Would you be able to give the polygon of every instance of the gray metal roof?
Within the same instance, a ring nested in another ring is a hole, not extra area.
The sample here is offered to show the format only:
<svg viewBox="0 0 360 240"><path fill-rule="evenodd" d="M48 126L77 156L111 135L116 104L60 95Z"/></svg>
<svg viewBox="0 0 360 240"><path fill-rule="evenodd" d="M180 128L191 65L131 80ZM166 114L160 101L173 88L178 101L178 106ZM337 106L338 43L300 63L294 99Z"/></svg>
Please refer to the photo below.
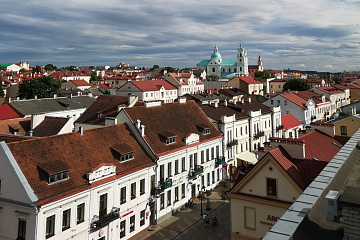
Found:
<svg viewBox="0 0 360 240"><path fill-rule="evenodd" d="M334 157L330 162L306 189L263 238L265 240L292 239L342 239L341 223L327 221L325 218L325 196L329 190L344 191L345 187L350 185L355 185L360 179L359 169L360 159L360 130L360 128ZM353 191L351 196L356 195ZM360 192L356 193L360 196Z"/></svg>
<svg viewBox="0 0 360 240"><path fill-rule="evenodd" d="M35 99L31 100L25 100L15 101L8 104L17 112L23 116L34 114L63 111L66 110L73 110L78 109L87 108L93 103L95 99L89 96L74 96L76 97L69 98L65 97L53 98Z"/></svg>

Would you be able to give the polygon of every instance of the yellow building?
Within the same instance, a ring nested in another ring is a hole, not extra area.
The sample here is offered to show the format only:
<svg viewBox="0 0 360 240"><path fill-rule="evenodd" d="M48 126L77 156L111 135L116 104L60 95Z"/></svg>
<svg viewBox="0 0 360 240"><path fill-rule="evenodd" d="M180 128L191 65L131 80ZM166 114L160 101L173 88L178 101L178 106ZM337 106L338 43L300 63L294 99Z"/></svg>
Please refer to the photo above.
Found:
<svg viewBox="0 0 360 240"><path fill-rule="evenodd" d="M261 239L284 213L340 149L342 145L327 133L321 131L317 129L296 139L270 138L270 143L266 148L271 149L259 161L250 172L243 177L230 191L228 195L230 198L230 218L231 240L246 239ZM331 128L334 126L320 126Z"/></svg>
<svg viewBox="0 0 360 240"><path fill-rule="evenodd" d="M351 137L360 127L360 115L358 114L350 116L332 121L333 124L335 124L335 134L336 136Z"/></svg>

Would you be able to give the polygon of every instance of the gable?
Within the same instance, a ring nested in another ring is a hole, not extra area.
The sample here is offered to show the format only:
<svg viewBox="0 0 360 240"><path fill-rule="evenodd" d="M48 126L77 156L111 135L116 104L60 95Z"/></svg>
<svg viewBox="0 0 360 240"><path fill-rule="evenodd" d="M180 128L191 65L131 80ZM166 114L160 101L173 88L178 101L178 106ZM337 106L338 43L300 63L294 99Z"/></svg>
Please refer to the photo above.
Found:
<svg viewBox="0 0 360 240"><path fill-rule="evenodd" d="M266 180L267 178L276 179L277 183L277 198L282 200L289 201L294 201L299 195L302 191L299 187L276 161L267 153L262 159L250 173L239 183L239 187L236 192L254 195L265 197L267 197L267 185Z"/></svg>

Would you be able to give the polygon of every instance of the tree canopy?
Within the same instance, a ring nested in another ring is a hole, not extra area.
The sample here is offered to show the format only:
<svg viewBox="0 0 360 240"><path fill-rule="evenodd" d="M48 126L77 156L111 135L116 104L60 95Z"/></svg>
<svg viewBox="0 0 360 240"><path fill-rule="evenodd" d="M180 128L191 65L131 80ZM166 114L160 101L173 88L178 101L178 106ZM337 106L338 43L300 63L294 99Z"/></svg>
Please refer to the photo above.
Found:
<svg viewBox="0 0 360 240"><path fill-rule="evenodd" d="M0 79L0 97L4 97L4 90L2 85L2 81Z"/></svg>
<svg viewBox="0 0 360 240"><path fill-rule="evenodd" d="M270 78L271 76L270 72L265 70L266 71L256 71L255 74L255 79L259 81L263 81Z"/></svg>
<svg viewBox="0 0 360 240"><path fill-rule="evenodd" d="M207 81L217 81L218 80L218 76L213 74L209 75L207 75L206 78Z"/></svg>
<svg viewBox="0 0 360 240"><path fill-rule="evenodd" d="M286 82L283 87L283 91L291 90L292 91L303 91L308 90L310 89L310 85L305 80L301 79L291 79Z"/></svg>
<svg viewBox="0 0 360 240"><path fill-rule="evenodd" d="M46 66L44 67L46 71L52 71L57 69L57 67L52 64L46 64L48 65L44 65Z"/></svg>
<svg viewBox="0 0 360 240"><path fill-rule="evenodd" d="M18 95L20 98L27 99L32 99L36 96L39 98L48 98L53 97L54 94L60 95L61 82L49 76L43 76L45 77L35 78L31 80L24 81L23 83L19 85L19 90Z"/></svg>

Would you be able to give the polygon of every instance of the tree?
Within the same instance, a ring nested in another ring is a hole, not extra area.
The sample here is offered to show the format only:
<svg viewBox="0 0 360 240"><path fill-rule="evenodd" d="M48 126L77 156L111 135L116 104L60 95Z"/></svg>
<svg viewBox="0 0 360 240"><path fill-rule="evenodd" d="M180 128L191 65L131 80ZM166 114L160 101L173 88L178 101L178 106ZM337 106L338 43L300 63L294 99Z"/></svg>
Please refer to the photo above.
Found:
<svg viewBox="0 0 360 240"><path fill-rule="evenodd" d="M20 71L22 73L24 73L28 71L24 68L21 68Z"/></svg>
<svg viewBox="0 0 360 240"><path fill-rule="evenodd" d="M61 84L60 80L56 80L53 78L49 76L45 76L40 78L35 78L31 80L24 81L23 83L19 85L19 90L18 95L20 98L31 99L35 98L36 95L39 98L48 98L53 97L54 94L60 95L60 90Z"/></svg>
<svg viewBox="0 0 360 240"><path fill-rule="evenodd" d="M256 71L255 74L255 79L259 81L263 81L270 78L271 75L269 71Z"/></svg>
<svg viewBox="0 0 360 240"><path fill-rule="evenodd" d="M283 87L283 91L291 90L292 91L303 91L308 90L310 89L310 85L305 80L301 79L291 79L285 83Z"/></svg>
<svg viewBox="0 0 360 240"><path fill-rule="evenodd" d="M341 83L341 79L338 77L334 77L333 79L336 84L340 84Z"/></svg>
<svg viewBox="0 0 360 240"><path fill-rule="evenodd" d="M94 72L91 72L90 82L92 83L100 80L101 78L99 75L98 77L96 71L92 71Z"/></svg>
<svg viewBox="0 0 360 240"><path fill-rule="evenodd" d="M152 69L151 67L150 70L151 71L153 71L159 68L159 65L153 65Z"/></svg>
<svg viewBox="0 0 360 240"><path fill-rule="evenodd" d="M1 79L0 80L0 97L4 97L4 91Z"/></svg>
<svg viewBox="0 0 360 240"><path fill-rule="evenodd" d="M34 67L33 68L33 73L40 73L41 71L41 67L40 66L36 66Z"/></svg>
<svg viewBox="0 0 360 240"><path fill-rule="evenodd" d="M171 73L175 71L176 70L172 67L169 66L164 68L160 71L163 72L164 72L166 69L167 73Z"/></svg>
<svg viewBox="0 0 360 240"><path fill-rule="evenodd" d="M218 76L213 74L209 75L207 75L206 78L207 81L217 81L218 80Z"/></svg>
<svg viewBox="0 0 360 240"><path fill-rule="evenodd" d="M57 69L57 67L52 64L46 64L48 65L44 65L46 66L44 67L46 71L52 71Z"/></svg>

